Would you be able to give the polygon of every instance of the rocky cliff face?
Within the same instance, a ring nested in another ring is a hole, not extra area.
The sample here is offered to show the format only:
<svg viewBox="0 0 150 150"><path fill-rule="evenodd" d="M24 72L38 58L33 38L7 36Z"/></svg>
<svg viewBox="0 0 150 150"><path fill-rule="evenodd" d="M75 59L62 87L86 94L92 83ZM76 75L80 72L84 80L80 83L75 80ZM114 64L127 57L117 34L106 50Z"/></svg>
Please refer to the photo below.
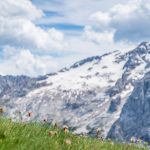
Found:
<svg viewBox="0 0 150 150"><path fill-rule="evenodd" d="M100 56L91 57L80 61L76 63L69 68L65 68L56 73L33 79L28 77L11 77L7 82L3 79L7 77L1 77L0 83L2 83L1 91L1 99L0 104L6 107L6 115L15 119L20 119L16 113L16 112L20 111L23 121L42 121L46 119L49 122L56 122L61 125L65 124L72 128L75 134L85 133L95 135L95 129L100 128L102 132L102 137L107 137L114 138L118 140L128 140L133 136L140 137L150 142L149 129L149 116L150 112L149 105L150 107L149 101L150 55L150 44L146 42L143 42L135 49L127 53L123 53L120 51L116 51ZM32 112L32 116L28 117L27 112ZM5 87L9 87L7 91Z"/></svg>
<svg viewBox="0 0 150 150"><path fill-rule="evenodd" d="M110 130L108 134L108 137L111 138L124 141L125 140L130 140L130 138L134 136L134 137L139 138L145 141L149 141L150 143L150 72L148 72L144 77L144 78L136 82L135 83L134 87L135 87L133 91L127 100L126 103L123 108L121 114L119 118L113 125Z"/></svg>

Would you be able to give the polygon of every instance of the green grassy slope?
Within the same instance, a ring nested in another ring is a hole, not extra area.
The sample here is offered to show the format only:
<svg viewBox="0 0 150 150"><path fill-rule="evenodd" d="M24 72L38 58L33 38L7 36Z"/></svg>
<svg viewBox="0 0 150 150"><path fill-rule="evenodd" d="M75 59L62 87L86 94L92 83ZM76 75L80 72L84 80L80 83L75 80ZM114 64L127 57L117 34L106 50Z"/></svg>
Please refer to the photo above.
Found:
<svg viewBox="0 0 150 150"><path fill-rule="evenodd" d="M31 124L19 123L14 123L8 120L2 119L0 119L0 150L140 150L144 149L146 150L146 148L139 148L133 145L115 144L112 142L105 141L101 141L97 139L90 138L78 136L76 136L70 133L65 133L62 131L53 127L51 128L43 124L35 124L29 123Z"/></svg>

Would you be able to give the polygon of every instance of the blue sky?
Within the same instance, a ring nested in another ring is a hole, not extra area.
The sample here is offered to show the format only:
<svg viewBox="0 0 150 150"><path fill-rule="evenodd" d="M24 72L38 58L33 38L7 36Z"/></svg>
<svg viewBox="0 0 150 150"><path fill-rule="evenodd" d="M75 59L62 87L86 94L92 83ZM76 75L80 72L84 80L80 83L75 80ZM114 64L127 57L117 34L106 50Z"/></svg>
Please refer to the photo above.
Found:
<svg viewBox="0 0 150 150"><path fill-rule="evenodd" d="M142 41L149 41L150 33L149 27L150 25L150 0L74 0L9 0L0 1L0 9L4 11L0 11L0 74L4 75L8 74L17 75L23 74L33 76L42 75L59 70L61 67L69 66L76 61L94 55L101 55L109 51L119 49L122 51L130 50L135 47Z"/></svg>

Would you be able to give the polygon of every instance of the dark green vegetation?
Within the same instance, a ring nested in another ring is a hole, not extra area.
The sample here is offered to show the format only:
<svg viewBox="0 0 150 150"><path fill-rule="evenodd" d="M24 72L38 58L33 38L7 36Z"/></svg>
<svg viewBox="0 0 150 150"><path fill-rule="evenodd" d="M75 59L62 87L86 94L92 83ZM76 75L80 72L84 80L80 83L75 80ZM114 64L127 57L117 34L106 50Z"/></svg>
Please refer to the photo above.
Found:
<svg viewBox="0 0 150 150"><path fill-rule="evenodd" d="M102 141L100 140L87 137L83 137L74 135L70 133L64 133L64 131L53 127L49 127L49 126L43 123L44 124L32 123L28 124L24 123L14 123L11 121L4 119L0 119L0 150L143 150L147 148L139 148L138 146L121 144L114 143L110 141Z"/></svg>

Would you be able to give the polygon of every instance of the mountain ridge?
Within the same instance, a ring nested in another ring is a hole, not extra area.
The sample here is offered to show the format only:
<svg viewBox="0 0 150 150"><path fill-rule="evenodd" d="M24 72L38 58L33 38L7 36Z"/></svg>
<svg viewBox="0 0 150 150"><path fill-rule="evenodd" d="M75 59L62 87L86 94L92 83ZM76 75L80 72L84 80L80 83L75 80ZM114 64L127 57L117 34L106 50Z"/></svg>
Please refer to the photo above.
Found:
<svg viewBox="0 0 150 150"><path fill-rule="evenodd" d="M150 88L148 83L145 87L145 82L149 82L150 70L150 44L147 42L141 42L134 50L127 52L115 51L99 56L95 56L87 58L75 63L69 68L64 68L57 72L36 78L29 78L27 81L22 77L18 87L24 82L22 89L17 92L14 82L6 81L6 88L0 87L4 94L0 95L1 99L0 104L6 107L6 111L5 115L11 117L15 120L20 119L16 112L21 112L23 121L41 121L45 119L49 122L56 122L61 125L66 124L73 129L74 133L79 134L83 133L87 134L96 135L95 130L99 127L102 131L101 135L105 138L112 138L123 141L129 141L132 136L139 137L149 142L150 142L150 138L149 124L150 120L148 117L144 121L146 130L145 128L144 130L140 120L144 115L148 116L150 107L148 104L149 99L147 91ZM142 110L145 110L143 114L136 111L136 105ZM8 92L17 93L17 96L8 96L7 92ZM34 114L29 118L27 116L27 112L31 112ZM20 96L21 91L26 91L23 95ZM138 101L141 102L142 100L142 105L139 105ZM141 130L137 130L137 126L141 128ZM141 93L137 97L136 93ZM131 114L126 113L130 110ZM9 88L14 90L8 90L6 89ZM137 121L133 121L135 117ZM124 127L127 123L128 127Z"/></svg>

